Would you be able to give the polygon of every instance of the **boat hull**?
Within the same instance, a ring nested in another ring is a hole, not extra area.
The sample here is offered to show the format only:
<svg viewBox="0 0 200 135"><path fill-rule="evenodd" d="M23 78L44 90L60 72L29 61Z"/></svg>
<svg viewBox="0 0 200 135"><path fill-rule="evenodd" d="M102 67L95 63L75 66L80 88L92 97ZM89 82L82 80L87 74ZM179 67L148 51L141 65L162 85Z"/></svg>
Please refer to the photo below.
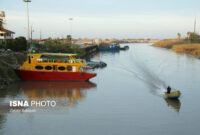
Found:
<svg viewBox="0 0 200 135"><path fill-rule="evenodd" d="M172 92L169 94L166 93L166 97L172 99L176 99L180 97L181 95L180 91L174 91L176 92Z"/></svg>
<svg viewBox="0 0 200 135"><path fill-rule="evenodd" d="M99 47L99 50L102 51L119 51L120 49L120 47L118 46L108 46L104 47Z"/></svg>
<svg viewBox="0 0 200 135"><path fill-rule="evenodd" d="M21 79L26 80L61 80L78 81L86 81L96 76L96 74L95 73L79 72L49 72L39 71L35 71L23 70L15 69L15 71Z"/></svg>

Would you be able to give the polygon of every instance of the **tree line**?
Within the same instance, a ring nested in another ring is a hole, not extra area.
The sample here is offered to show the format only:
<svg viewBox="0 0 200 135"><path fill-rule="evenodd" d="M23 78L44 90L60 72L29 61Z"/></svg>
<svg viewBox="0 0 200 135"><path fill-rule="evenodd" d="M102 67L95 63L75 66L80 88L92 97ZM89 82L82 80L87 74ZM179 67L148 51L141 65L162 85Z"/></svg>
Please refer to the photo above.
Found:
<svg viewBox="0 0 200 135"><path fill-rule="evenodd" d="M200 35L198 33L192 32L187 32L187 37L184 39L191 42L192 43L200 43ZM179 33L177 33L178 39L179 41L181 38L181 34Z"/></svg>
<svg viewBox="0 0 200 135"><path fill-rule="evenodd" d="M14 39L11 39L7 40L0 45L0 48L6 49L4 50L11 49L13 51L17 51L15 52L21 51L25 51L27 47L27 43L26 38L21 36L22 37L18 37Z"/></svg>
<svg viewBox="0 0 200 135"><path fill-rule="evenodd" d="M71 39L71 37L70 36L66 36L68 37L64 40L58 39L52 39L50 38L45 41L43 46L44 46L42 50L43 51L48 52L63 53L74 53L80 55L78 56L83 56L85 55L85 51L82 49L81 49L79 45L72 44Z"/></svg>

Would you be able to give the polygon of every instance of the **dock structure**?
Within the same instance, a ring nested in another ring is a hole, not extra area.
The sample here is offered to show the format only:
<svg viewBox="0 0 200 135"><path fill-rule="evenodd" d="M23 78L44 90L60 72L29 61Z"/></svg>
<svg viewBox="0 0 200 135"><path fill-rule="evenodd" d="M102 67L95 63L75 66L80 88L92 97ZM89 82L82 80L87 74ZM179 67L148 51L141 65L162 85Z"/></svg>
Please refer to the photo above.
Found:
<svg viewBox="0 0 200 135"><path fill-rule="evenodd" d="M86 55L94 53L98 51L98 46L96 45L88 45L81 47L83 50L84 48L84 51L88 54Z"/></svg>

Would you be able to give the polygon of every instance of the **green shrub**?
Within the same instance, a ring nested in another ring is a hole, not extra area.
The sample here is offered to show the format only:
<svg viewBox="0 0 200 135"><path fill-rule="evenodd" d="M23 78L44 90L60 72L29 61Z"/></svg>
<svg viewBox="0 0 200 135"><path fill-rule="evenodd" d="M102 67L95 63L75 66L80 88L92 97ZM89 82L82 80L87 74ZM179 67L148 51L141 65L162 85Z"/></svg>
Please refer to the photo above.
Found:
<svg viewBox="0 0 200 135"><path fill-rule="evenodd" d="M86 53L83 52L85 51L83 50L77 45L70 44L72 43L67 41L69 40L65 41L63 41L59 39L49 39L44 42L45 50L42 50L47 52L62 53L74 53L80 55L78 56L82 56Z"/></svg>
<svg viewBox="0 0 200 135"><path fill-rule="evenodd" d="M25 51L27 47L27 42L25 38L23 37L16 37L18 38L8 40L4 43L2 44L4 45L2 45L4 49L11 49L13 51Z"/></svg>

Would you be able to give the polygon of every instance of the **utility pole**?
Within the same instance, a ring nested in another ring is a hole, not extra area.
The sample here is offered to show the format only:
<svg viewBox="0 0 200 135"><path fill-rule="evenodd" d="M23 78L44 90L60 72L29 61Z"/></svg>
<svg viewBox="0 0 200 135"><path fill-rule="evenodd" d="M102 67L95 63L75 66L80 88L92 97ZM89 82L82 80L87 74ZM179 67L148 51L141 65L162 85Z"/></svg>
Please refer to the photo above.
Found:
<svg viewBox="0 0 200 135"><path fill-rule="evenodd" d="M70 34L72 38L72 24L73 18L69 18L70 28Z"/></svg>
<svg viewBox="0 0 200 135"><path fill-rule="evenodd" d="M22 0L27 3L27 40L29 43L30 38L29 25L29 8L28 3L32 1L30 0Z"/></svg>
<svg viewBox="0 0 200 135"><path fill-rule="evenodd" d="M194 27L194 35L196 32L196 14L195 14Z"/></svg>
<svg viewBox="0 0 200 135"><path fill-rule="evenodd" d="M40 29L40 41L42 38L42 33Z"/></svg>
<svg viewBox="0 0 200 135"><path fill-rule="evenodd" d="M31 27L31 44L32 42L32 36L34 31L32 27L32 24Z"/></svg>

